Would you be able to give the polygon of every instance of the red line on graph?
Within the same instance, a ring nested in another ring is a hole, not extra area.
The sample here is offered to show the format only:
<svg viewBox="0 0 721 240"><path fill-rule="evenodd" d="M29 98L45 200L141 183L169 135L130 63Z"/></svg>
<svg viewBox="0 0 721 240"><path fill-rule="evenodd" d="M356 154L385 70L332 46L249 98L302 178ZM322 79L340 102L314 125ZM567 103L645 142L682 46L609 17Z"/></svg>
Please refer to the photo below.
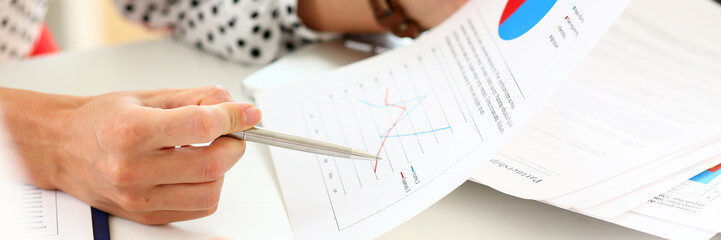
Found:
<svg viewBox="0 0 721 240"><path fill-rule="evenodd" d="M402 178L405 178L402 172L400 172Z"/></svg>
<svg viewBox="0 0 721 240"><path fill-rule="evenodd" d="M387 87L384 101L384 105L397 108L402 109L401 113L398 116L390 128L389 128L384 137L381 145L377 153L377 156L379 156L381 152L390 133L397 124L401 118L405 113L407 109L405 107L389 103L388 98L389 94L389 90ZM377 169L378 159L376 159L374 169L374 173L376 173Z"/></svg>

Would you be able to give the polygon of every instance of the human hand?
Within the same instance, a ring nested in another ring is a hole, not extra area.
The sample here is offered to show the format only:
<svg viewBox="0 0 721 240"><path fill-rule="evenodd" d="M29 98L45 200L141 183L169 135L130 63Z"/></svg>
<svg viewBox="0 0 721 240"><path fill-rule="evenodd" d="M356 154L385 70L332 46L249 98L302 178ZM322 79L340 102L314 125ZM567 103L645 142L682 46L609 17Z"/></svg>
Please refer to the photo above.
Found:
<svg viewBox="0 0 721 240"><path fill-rule="evenodd" d="M465 4L469 0L398 0L400 5L401 5L409 18L414 20L422 27L426 29L436 26L449 17Z"/></svg>
<svg viewBox="0 0 721 240"><path fill-rule="evenodd" d="M34 138L53 139L47 144L22 140L23 134L13 130L20 151L34 183L44 188L58 188L71 194L91 205L112 214L146 224L161 224L204 217L213 213L217 207L224 175L244 153L245 142L221 135L250 128L262 119L260 111L250 104L233 102L228 92L220 87L211 86L193 89L170 89L150 91L119 92L96 96L78 98L76 107L48 115L54 127L36 132ZM211 142L210 146L192 148L189 144ZM39 129L27 129L23 131L35 131Z"/></svg>

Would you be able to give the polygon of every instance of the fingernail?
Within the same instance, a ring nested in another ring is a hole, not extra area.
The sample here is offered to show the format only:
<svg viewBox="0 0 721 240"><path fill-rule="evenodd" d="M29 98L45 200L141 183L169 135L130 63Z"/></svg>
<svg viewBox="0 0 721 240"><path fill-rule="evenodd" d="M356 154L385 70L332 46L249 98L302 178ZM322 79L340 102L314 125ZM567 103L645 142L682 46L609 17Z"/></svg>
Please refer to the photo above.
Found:
<svg viewBox="0 0 721 240"><path fill-rule="evenodd" d="M261 120L262 114L259 108L255 107L251 107L244 110L245 118L245 124L248 125L254 125L258 123Z"/></svg>

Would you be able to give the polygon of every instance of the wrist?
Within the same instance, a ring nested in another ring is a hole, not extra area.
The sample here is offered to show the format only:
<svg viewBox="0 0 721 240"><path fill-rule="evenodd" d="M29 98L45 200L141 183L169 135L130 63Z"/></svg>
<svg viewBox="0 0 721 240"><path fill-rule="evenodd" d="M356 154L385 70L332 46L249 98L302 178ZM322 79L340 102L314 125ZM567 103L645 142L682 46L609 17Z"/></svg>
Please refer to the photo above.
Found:
<svg viewBox="0 0 721 240"><path fill-rule="evenodd" d="M422 26L425 29L431 27L424 24L423 18L418 16L419 0L396 0L401 7L402 7L405 12L405 13L408 18L418 22L418 24ZM413 2L415 1L416 3Z"/></svg>
<svg viewBox="0 0 721 240"><path fill-rule="evenodd" d="M389 30L395 35L399 37L408 37L415 38L419 36L423 29L416 21L410 18L403 7L398 0L368 0L374 12L374 17L379 24Z"/></svg>
<svg viewBox="0 0 721 240"><path fill-rule="evenodd" d="M415 21L424 29L429 29L438 25L454 13L465 4L469 0L396 0L400 6L404 9L408 18Z"/></svg>
<svg viewBox="0 0 721 240"><path fill-rule="evenodd" d="M21 164L25 167L29 181L36 186L47 189L55 189L59 187L59 176L62 171L62 163L64 159L63 143L69 142L66 132L70 119L70 112L82 105L82 97L47 94L23 90L1 88L0 93L0 104L3 110L5 121L20 159Z"/></svg>

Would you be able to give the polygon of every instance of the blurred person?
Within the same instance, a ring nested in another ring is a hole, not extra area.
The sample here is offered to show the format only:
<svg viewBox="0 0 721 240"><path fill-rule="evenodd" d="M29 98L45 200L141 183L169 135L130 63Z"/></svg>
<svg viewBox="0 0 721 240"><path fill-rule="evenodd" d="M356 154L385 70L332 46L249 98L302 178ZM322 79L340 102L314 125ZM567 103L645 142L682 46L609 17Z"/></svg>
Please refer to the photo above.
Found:
<svg viewBox="0 0 721 240"><path fill-rule="evenodd" d="M4 112L10 136L19 156L19 161L26 170L30 183L44 189L60 189L95 207L111 214L147 224L160 224L198 218L212 214L217 208L224 174L243 156L245 142L222 135L247 129L261 121L261 111L251 104L234 102L227 90L216 86L188 89L171 89L117 92L94 96L74 96L42 93L18 89L0 88L0 111ZM264 64L303 45L336 36L325 32L381 32L393 30L376 22L369 2L365 0L225 0L206 1L200 0L115 0L116 4L124 15L149 27L172 31L175 38L205 52L217 55L232 61L249 64ZM0 62L16 61L57 49L42 22L47 6L47 0L0 0ZM467 0L389 0L403 7L417 30L438 25ZM208 147L191 147L187 145L211 141Z"/></svg>
<svg viewBox="0 0 721 240"><path fill-rule="evenodd" d="M375 18L370 4L379 0L206 0L114 0L116 7L124 16L149 28L172 31L174 38L198 49L235 62L257 64L267 63L287 53L310 43L330 39L339 35L334 33L380 33L389 31L388 26L382 26ZM438 25L464 4L468 0L388 0L398 4L403 10L407 21L417 25L422 30Z"/></svg>

